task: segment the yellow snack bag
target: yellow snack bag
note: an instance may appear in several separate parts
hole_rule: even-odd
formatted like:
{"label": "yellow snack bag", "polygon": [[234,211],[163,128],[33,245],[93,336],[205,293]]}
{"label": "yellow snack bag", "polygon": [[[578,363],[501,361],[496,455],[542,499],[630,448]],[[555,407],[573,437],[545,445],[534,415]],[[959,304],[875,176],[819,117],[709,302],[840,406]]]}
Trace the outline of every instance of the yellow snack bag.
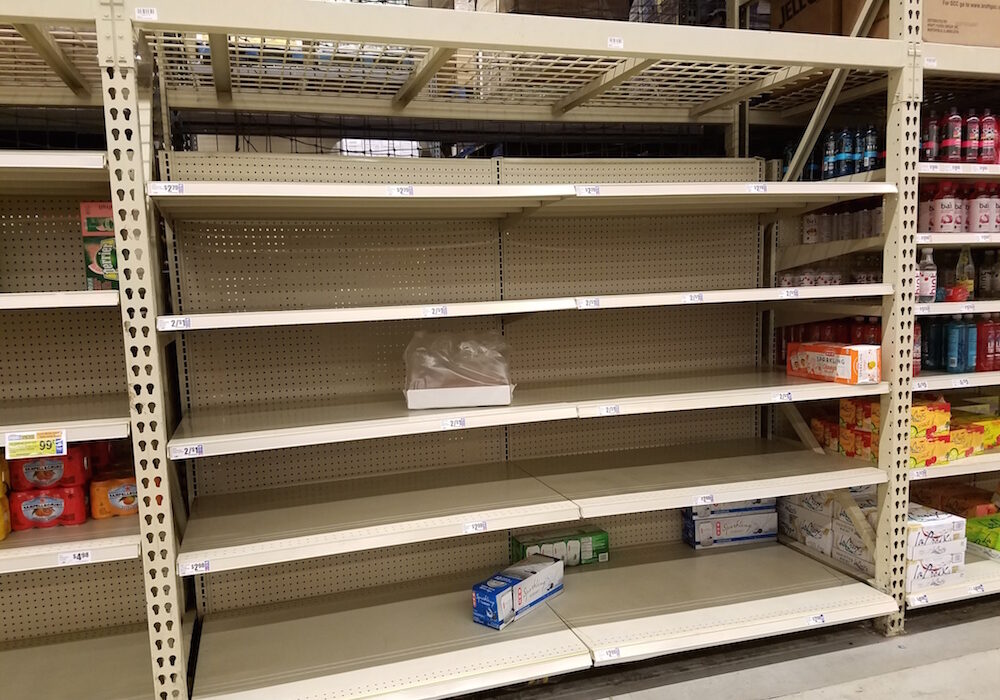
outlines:
{"label": "yellow snack bag", "polygon": [[11,531],[11,523],[9,505],[7,497],[4,493],[0,493],[0,541],[4,540]]}

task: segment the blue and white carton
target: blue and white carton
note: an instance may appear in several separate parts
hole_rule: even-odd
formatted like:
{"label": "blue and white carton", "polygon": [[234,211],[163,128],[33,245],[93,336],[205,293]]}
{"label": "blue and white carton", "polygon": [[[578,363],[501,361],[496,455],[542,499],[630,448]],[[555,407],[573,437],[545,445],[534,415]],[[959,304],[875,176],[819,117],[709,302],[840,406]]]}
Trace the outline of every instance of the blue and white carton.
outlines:
{"label": "blue and white carton", "polygon": [[473,587],[473,621],[499,630],[532,610],[544,601],[560,593],[563,588],[564,564],[562,560],[540,554],[534,554],[514,564]]}

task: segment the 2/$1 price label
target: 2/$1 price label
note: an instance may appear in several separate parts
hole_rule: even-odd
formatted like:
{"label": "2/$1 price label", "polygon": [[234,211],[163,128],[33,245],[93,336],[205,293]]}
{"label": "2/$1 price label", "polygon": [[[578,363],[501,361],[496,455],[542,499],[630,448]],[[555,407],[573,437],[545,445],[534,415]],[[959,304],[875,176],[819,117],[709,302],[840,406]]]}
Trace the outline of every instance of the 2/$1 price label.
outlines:
{"label": "2/$1 price label", "polygon": [[67,452],[66,430],[41,430],[32,432],[5,433],[5,459],[28,459],[40,457],[48,457],[65,456]]}

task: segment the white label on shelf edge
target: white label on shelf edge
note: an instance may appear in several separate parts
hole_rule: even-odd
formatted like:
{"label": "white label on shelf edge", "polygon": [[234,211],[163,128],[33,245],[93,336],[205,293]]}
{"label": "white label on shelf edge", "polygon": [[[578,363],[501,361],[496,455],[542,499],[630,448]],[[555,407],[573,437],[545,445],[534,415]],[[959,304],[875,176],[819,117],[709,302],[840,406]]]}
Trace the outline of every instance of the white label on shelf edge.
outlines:
{"label": "white label on shelf edge", "polygon": [[458,418],[454,418],[442,419],[441,424],[442,430],[461,429],[466,428],[466,418],[462,417]]}
{"label": "white label on shelf edge", "polygon": [[619,659],[621,658],[620,648],[616,647],[599,650],[595,654],[595,661],[605,661]]}
{"label": "white label on shelf edge", "polygon": [[435,306],[424,307],[423,312],[423,318],[433,318],[448,317],[448,305],[439,305]]}
{"label": "white label on shelf edge", "polygon": [[977,584],[972,586],[970,590],[970,594],[985,594],[985,588],[984,584]]}
{"label": "white label on shelf edge", "polygon": [[171,447],[169,456],[171,460],[176,460],[200,457],[204,456],[204,446],[200,444],[180,447]]}
{"label": "white label on shelf edge", "polygon": [[810,626],[817,625],[826,624],[825,614],[816,614],[818,615],[813,615],[808,618],[808,623]]}
{"label": "white label on shelf edge", "polygon": [[715,503],[714,495],[710,494],[696,496],[695,503],[696,506],[707,505],[711,505]]}
{"label": "white label on shelf edge", "polygon": [[917,305],[915,309],[915,313],[919,315],[923,314],[925,315],[931,313],[931,306],[928,304],[920,304],[922,305]]}
{"label": "white label on shelf edge", "polygon": [[992,233],[979,233],[976,238],[978,242],[992,242]]}
{"label": "white label on shelf edge", "polygon": [[184,576],[206,573],[210,571],[210,560],[205,560],[203,561],[180,564],[180,568],[179,575]]}
{"label": "white label on shelf edge", "polygon": [[184,194],[184,182],[153,182],[150,186],[150,193],[154,195],[163,195]]}
{"label": "white label on shelf edge", "polygon": [[390,196],[399,196],[410,197],[414,196],[414,185],[391,185],[387,188]]}
{"label": "white label on shelf edge", "polygon": [[929,68],[933,69],[937,67],[937,61],[936,57],[932,56],[928,56],[924,55],[923,64],[925,68]]}
{"label": "white label on shelf edge", "polygon": [[624,49],[624,38],[615,36],[609,36],[607,40],[607,47],[610,49]]}
{"label": "white label on shelf edge", "polygon": [[61,457],[67,454],[66,430],[49,429],[30,432],[5,433],[5,441],[4,454],[6,459],[27,459],[39,457]]}
{"label": "white label on shelf edge", "polygon": [[577,196],[599,196],[601,193],[599,185],[577,185],[575,188],[575,192]]}
{"label": "white label on shelf edge", "polygon": [[953,163],[948,166],[950,172],[955,173],[962,173],[964,168],[962,163]]}
{"label": "white label on shelf edge", "polygon": [[767,193],[768,187],[766,183],[751,183],[746,185],[746,191],[749,193]]}
{"label": "white label on shelf edge", "polygon": [[704,292],[697,292],[695,293],[687,293],[682,295],[682,303],[688,304],[689,303],[700,303],[704,302]]}
{"label": "white label on shelf edge", "polygon": [[156,7],[135,7],[135,19],[142,21],[156,21],[158,18],[158,12]]}
{"label": "white label on shelf edge", "polygon": [[915,242],[918,244],[930,244],[932,239],[930,234],[917,234],[915,237]]}
{"label": "white label on shelf edge", "polygon": [[966,388],[970,386],[970,379],[967,377],[961,377],[953,380],[952,385],[953,388]]}
{"label": "white label on shelf edge", "polygon": [[920,168],[922,170],[925,172],[940,172],[940,166],[936,163],[921,163]]}
{"label": "white label on shelf edge", "polygon": [[990,164],[977,164],[973,166],[974,172],[983,173],[990,173]]}
{"label": "white label on shelf edge", "polygon": [[976,304],[973,302],[969,302],[965,303],[961,306],[961,313],[976,313]]}
{"label": "white label on shelf edge", "polygon": [[163,330],[187,330],[191,328],[192,322],[190,317],[167,317],[159,320],[161,320],[163,324]]}
{"label": "white label on shelf edge", "polygon": [[928,390],[928,382],[925,380],[914,380],[912,383],[912,391],[924,391]]}
{"label": "white label on shelf edge", "polygon": [[599,406],[597,410],[598,416],[613,416],[620,415],[620,405],[606,405],[604,406]]}
{"label": "white label on shelf edge", "polygon": [[789,402],[793,401],[792,391],[784,391],[782,392],[776,392],[772,394],[772,402]]}
{"label": "white label on shelf edge", "polygon": [[909,471],[909,478],[912,480],[917,480],[926,478],[928,473],[926,468],[922,468]]}
{"label": "white label on shelf edge", "polygon": [[914,605],[924,605],[929,603],[929,597],[925,594],[916,597],[915,602],[914,600]]}
{"label": "white label on shelf edge", "polygon": [[795,287],[789,288],[781,288],[779,291],[779,299],[795,299],[800,297],[800,289]]}
{"label": "white label on shelf edge", "polygon": [[70,552],[60,552],[57,557],[59,566],[87,564],[92,562],[92,553],[89,549]]}
{"label": "white label on shelf edge", "polygon": [[576,305],[577,309],[595,309],[600,308],[600,297],[588,297],[586,298],[576,298]]}
{"label": "white label on shelf edge", "polygon": [[472,534],[487,532],[487,521],[477,521],[463,524],[463,534]]}

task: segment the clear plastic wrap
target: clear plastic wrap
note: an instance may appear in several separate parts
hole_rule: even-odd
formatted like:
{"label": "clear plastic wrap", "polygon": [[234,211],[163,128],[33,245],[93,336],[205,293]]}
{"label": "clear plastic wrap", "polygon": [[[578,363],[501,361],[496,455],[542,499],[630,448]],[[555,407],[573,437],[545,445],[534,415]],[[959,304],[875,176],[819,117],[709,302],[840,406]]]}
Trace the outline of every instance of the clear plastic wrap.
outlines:
{"label": "clear plastic wrap", "polygon": [[505,405],[510,403],[513,387],[510,382],[506,342],[501,334],[494,332],[471,334],[421,332],[416,333],[405,350],[406,376],[405,392],[409,408],[440,408],[470,406]]}

